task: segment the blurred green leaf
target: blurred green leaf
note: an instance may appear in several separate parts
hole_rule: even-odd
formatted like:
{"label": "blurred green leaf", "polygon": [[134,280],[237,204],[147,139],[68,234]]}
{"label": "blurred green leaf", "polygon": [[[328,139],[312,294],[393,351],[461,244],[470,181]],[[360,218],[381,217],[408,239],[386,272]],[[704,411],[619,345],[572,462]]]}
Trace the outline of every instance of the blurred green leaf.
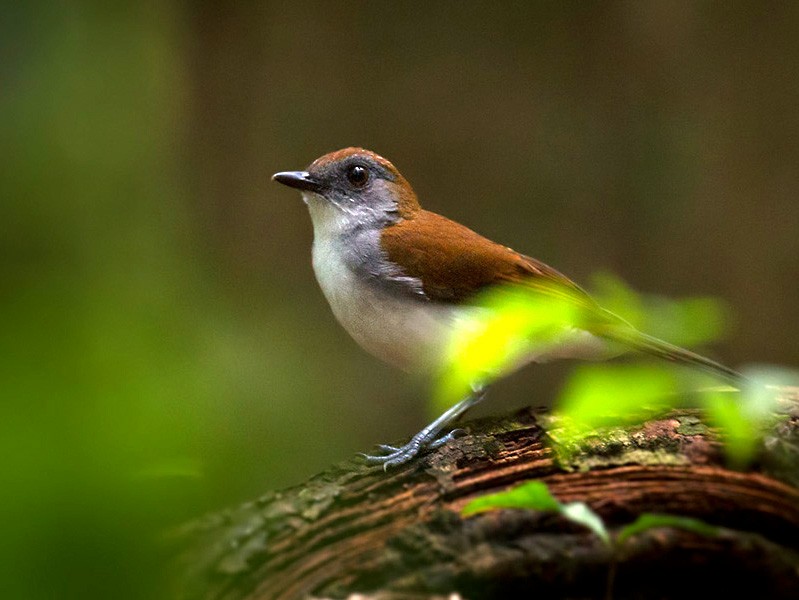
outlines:
{"label": "blurred green leaf", "polygon": [[592,284],[592,295],[602,307],[618,315],[627,321],[634,327],[638,329],[643,329],[647,321],[643,298],[617,276],[605,271],[594,274],[591,278]]}
{"label": "blurred green leaf", "polygon": [[719,534],[719,528],[709,524],[701,520],[687,517],[664,514],[650,513],[640,514],[634,522],[621,528],[616,536],[616,543],[620,545],[633,536],[652,529],[665,527],[681,529],[699,534],[708,537],[713,537]]}
{"label": "blurred green leaf", "polygon": [[[574,341],[583,327],[596,317],[574,290],[555,284],[533,286],[509,285],[496,287],[479,296],[474,310],[461,320],[452,337],[434,386],[433,399],[435,408],[439,411],[452,405],[469,394],[475,385],[485,385],[519,367],[524,361],[537,354],[545,355],[548,349]],[[678,301],[643,296],[635,292],[620,279],[607,273],[595,276],[597,291],[596,298],[601,306],[628,321],[636,328],[674,343],[688,346],[715,339],[722,333],[726,319],[726,311],[722,303],[710,298],[695,298]],[[671,385],[664,380],[664,373],[630,371],[630,388],[637,383],[644,383],[644,394],[651,392],[653,385],[662,391]],[[598,384],[605,390],[616,375],[611,374]],[[617,404],[624,405],[624,398],[619,397]]]}
{"label": "blurred green leaf", "polygon": [[592,277],[592,294],[601,306],[625,319],[636,328],[653,336],[687,348],[719,339],[724,333],[730,318],[730,311],[726,304],[719,299],[707,297],[696,297],[680,299],[672,299],[660,296],[637,293],[617,276],[608,272],[599,272]]}
{"label": "blurred green leaf", "polygon": [[486,384],[511,371],[532,354],[543,352],[552,345],[556,345],[582,322],[581,307],[571,300],[569,290],[561,290],[554,286],[544,289],[521,286],[501,286],[488,291],[477,300],[475,308],[461,320],[452,337],[435,385],[433,396],[435,406],[439,409],[448,407],[469,394],[475,385]]}
{"label": "blurred green leaf", "polygon": [[675,393],[679,390],[678,379],[673,369],[667,365],[622,365],[602,364],[598,365],[583,365],[576,368],[562,390],[557,406],[557,412],[576,432],[625,423],[642,421],[663,413],[676,403]]}
{"label": "blurred green leaf", "polygon": [[469,502],[462,510],[462,515],[467,516],[486,511],[507,508],[517,508],[551,512],[560,511],[561,505],[550,493],[545,483],[538,481],[529,481],[508,490],[479,497]]}
{"label": "blurred green leaf", "polygon": [[746,415],[746,409],[738,394],[733,395],[720,392],[713,392],[706,395],[705,400],[705,406],[710,422],[720,429],[725,445],[725,451],[729,461],[733,467],[741,469],[746,467],[754,457],[761,434],[757,421]]}
{"label": "blurred green leaf", "polygon": [[568,520],[589,529],[606,544],[610,543],[609,535],[601,518],[584,503],[578,502],[563,504],[552,496],[546,484],[540,481],[529,481],[502,492],[486,495],[470,501],[461,511],[464,516],[468,516],[487,511],[502,509],[523,509],[560,514]]}

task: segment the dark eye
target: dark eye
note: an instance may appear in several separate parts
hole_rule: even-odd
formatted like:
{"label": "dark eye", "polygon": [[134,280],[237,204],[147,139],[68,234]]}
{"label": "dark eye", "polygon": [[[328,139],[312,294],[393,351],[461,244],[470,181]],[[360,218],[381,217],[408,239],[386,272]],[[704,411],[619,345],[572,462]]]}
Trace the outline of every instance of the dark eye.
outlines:
{"label": "dark eye", "polygon": [[369,176],[369,172],[367,168],[361,165],[351,165],[347,170],[346,176],[350,184],[356,187],[362,187],[368,180]]}

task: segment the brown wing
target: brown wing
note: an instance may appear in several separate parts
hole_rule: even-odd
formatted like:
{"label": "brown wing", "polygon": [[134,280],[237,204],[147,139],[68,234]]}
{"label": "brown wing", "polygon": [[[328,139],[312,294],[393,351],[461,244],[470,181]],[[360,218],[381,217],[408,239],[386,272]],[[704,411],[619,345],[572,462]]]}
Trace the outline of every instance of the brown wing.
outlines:
{"label": "brown wing", "polygon": [[466,227],[434,213],[422,210],[411,217],[383,230],[382,244],[390,260],[399,266],[404,274],[422,280],[425,294],[432,300],[457,303],[468,299],[489,286],[505,283],[515,283],[537,287],[546,293],[564,295],[585,306],[596,306],[588,294],[568,278],[542,262],[520,254],[507,247],[494,243]]}

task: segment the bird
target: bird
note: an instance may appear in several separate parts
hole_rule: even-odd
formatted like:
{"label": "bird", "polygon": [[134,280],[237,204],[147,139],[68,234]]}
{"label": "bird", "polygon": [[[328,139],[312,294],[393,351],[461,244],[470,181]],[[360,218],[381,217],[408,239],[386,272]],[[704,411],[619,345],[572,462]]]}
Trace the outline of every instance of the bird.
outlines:
{"label": "bird", "polygon": [[[558,295],[587,315],[578,325],[567,327],[555,341],[516,364],[564,358],[599,360],[617,355],[620,347],[706,370],[726,380],[739,381],[742,376],[733,369],[705,357],[643,333],[618,316],[602,308],[581,286],[543,262],[485,238],[466,226],[423,208],[410,184],[390,161],[365,148],[349,147],[320,156],[303,171],[284,171],[273,174],[272,180],[300,191],[313,224],[312,265],[317,281],[337,320],[358,344],[380,360],[411,373],[429,373],[439,364],[457,327],[474,310],[481,293],[501,285],[517,285],[544,295]],[[407,464],[425,451],[442,445],[461,431],[443,432],[485,397],[485,386],[476,380],[470,393],[401,446],[379,445],[379,454],[364,455],[366,462],[387,468]]]}

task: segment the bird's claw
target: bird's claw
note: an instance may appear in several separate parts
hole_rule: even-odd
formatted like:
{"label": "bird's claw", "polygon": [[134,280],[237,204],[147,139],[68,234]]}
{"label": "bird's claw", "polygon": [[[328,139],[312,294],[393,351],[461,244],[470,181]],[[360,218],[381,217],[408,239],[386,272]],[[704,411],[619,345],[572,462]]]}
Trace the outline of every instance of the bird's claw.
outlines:
{"label": "bird's claw", "polygon": [[409,462],[419,455],[422,451],[435,449],[440,447],[449,441],[464,434],[465,430],[459,428],[451,431],[445,435],[438,438],[426,439],[430,436],[418,435],[413,437],[406,445],[400,447],[384,444],[377,445],[377,447],[388,454],[376,455],[371,455],[363,453],[359,453],[365,460],[369,464],[378,465],[382,465],[385,472],[390,467],[400,466]]}
{"label": "bird's claw", "polygon": [[395,452],[399,450],[401,448],[399,447],[398,447],[386,444],[380,444],[376,447],[382,451],[387,454],[390,454]]}
{"label": "bird's claw", "polygon": [[456,428],[451,431],[445,435],[437,439],[430,443],[428,447],[431,449],[435,449],[440,447],[450,441],[466,434],[466,431],[462,428]]}

